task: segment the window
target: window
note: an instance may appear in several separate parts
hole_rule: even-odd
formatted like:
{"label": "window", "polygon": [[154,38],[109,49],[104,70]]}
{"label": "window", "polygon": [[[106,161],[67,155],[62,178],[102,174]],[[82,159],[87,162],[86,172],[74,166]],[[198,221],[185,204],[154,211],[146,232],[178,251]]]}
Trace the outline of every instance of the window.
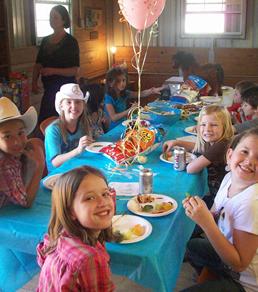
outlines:
{"label": "window", "polygon": [[[71,10],[71,0],[34,0],[35,12],[36,37],[37,43],[38,44],[39,44],[42,37],[46,36],[52,33],[53,33],[53,31],[49,23],[49,18],[50,12],[53,7],[57,5],[63,5],[68,10],[69,14]],[[69,33],[69,28],[68,31]]]}
{"label": "window", "polygon": [[202,36],[207,37],[216,37],[245,38],[246,3],[246,0],[185,0],[181,2],[182,21],[181,26],[181,35],[184,37],[198,37]]}

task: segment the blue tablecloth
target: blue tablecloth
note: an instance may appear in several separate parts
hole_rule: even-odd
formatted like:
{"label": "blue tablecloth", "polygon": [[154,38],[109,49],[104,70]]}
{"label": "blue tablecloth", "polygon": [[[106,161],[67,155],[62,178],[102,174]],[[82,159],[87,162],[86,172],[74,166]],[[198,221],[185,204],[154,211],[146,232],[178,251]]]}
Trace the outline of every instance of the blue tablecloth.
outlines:
{"label": "blue tablecloth", "polygon": [[[111,256],[111,268],[113,273],[126,276],[144,286],[160,292],[165,291],[173,291],[180,269],[185,250],[185,246],[195,225],[185,216],[181,202],[186,193],[204,195],[207,191],[207,174],[205,170],[198,174],[190,175],[185,172],[175,172],[171,164],[160,161],[161,146],[148,155],[148,161],[145,167],[150,167],[156,175],[154,177],[154,193],[164,194],[172,197],[178,202],[178,208],[175,212],[163,217],[147,218],[153,227],[152,235],[140,242],[126,245],[110,243],[106,244],[108,251]],[[36,264],[36,246],[42,239],[47,229],[51,206],[51,192],[41,185],[32,208],[26,209],[16,206],[7,206],[0,210],[0,253],[1,257],[0,268],[0,288],[4,291],[14,291],[28,281],[39,269]],[[109,181],[138,181],[136,169],[137,165],[130,166],[124,175],[113,173],[109,169],[113,164],[110,160],[100,154],[85,153],[65,163],[52,173],[62,173],[75,167],[87,164],[100,168],[106,175]],[[168,129],[164,140],[186,135],[182,129],[193,124],[193,119],[183,121],[179,121]],[[122,124],[100,138],[104,141],[116,141],[124,129]],[[127,201],[117,200],[117,213],[122,213],[126,208]]]}

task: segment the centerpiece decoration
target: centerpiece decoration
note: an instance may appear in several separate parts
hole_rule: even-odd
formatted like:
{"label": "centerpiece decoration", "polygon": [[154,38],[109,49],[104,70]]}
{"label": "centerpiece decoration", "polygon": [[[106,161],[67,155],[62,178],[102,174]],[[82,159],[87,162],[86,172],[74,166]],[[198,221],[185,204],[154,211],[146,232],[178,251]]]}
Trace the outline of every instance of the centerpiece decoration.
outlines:
{"label": "centerpiece decoration", "polygon": [[[164,133],[163,129],[159,128],[158,126],[146,125],[141,122],[141,114],[142,110],[140,97],[141,89],[141,77],[146,59],[148,50],[152,36],[157,34],[157,20],[164,8],[165,4],[165,0],[118,0],[118,3],[121,10],[120,13],[123,17],[119,21],[126,23],[129,31],[133,49],[133,57],[131,61],[133,68],[136,69],[138,77],[138,99],[137,106],[131,110],[127,118],[132,122],[126,130],[122,138],[114,144],[103,148],[101,151],[112,159],[118,164],[129,164],[136,161],[141,162],[145,162],[147,158],[143,157],[147,154],[159,146],[162,140]],[[145,38],[147,43],[143,50],[143,45]],[[147,28],[149,28],[147,33]]]}

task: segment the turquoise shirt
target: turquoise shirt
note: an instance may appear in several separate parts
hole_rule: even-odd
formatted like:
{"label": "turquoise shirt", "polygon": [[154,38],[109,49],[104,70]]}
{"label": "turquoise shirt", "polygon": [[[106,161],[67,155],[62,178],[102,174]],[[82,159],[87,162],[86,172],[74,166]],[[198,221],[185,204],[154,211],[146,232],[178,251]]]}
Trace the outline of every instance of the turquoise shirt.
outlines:
{"label": "turquoise shirt", "polygon": [[47,127],[45,133],[45,147],[46,163],[48,171],[49,172],[50,172],[55,168],[52,163],[52,161],[56,156],[69,152],[77,147],[79,143],[80,138],[83,136],[83,132],[77,124],[77,128],[74,133],[67,132],[67,143],[68,144],[64,143],[61,133],[61,130],[59,124],[59,120],[56,120]]}
{"label": "turquoise shirt", "polygon": [[[121,97],[119,97],[116,99],[113,98],[113,97],[106,93],[104,99],[104,110],[107,116],[110,118],[110,115],[109,114],[106,108],[107,103],[108,104],[111,104],[114,108],[115,112],[118,113],[125,111],[127,108],[127,100],[129,97],[129,91],[126,91],[126,95]],[[113,121],[110,119],[110,123],[108,131],[112,129],[126,119],[127,118],[122,118],[116,121]]]}

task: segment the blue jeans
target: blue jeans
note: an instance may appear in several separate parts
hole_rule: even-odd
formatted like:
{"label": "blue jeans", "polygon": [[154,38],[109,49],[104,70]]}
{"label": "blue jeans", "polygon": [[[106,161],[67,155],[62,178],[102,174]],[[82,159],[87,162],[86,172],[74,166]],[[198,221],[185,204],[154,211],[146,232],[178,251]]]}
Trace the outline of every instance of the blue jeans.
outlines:
{"label": "blue jeans", "polygon": [[218,280],[212,280],[204,282],[205,283],[195,285],[181,291],[188,292],[200,292],[204,291],[225,292],[243,292],[245,291],[241,284],[234,280],[239,279],[239,274],[233,271],[225,264],[222,261],[210,243],[207,238],[192,238],[187,245],[187,257],[191,265],[196,269],[199,274],[204,266],[205,266],[214,271],[218,276]]}

